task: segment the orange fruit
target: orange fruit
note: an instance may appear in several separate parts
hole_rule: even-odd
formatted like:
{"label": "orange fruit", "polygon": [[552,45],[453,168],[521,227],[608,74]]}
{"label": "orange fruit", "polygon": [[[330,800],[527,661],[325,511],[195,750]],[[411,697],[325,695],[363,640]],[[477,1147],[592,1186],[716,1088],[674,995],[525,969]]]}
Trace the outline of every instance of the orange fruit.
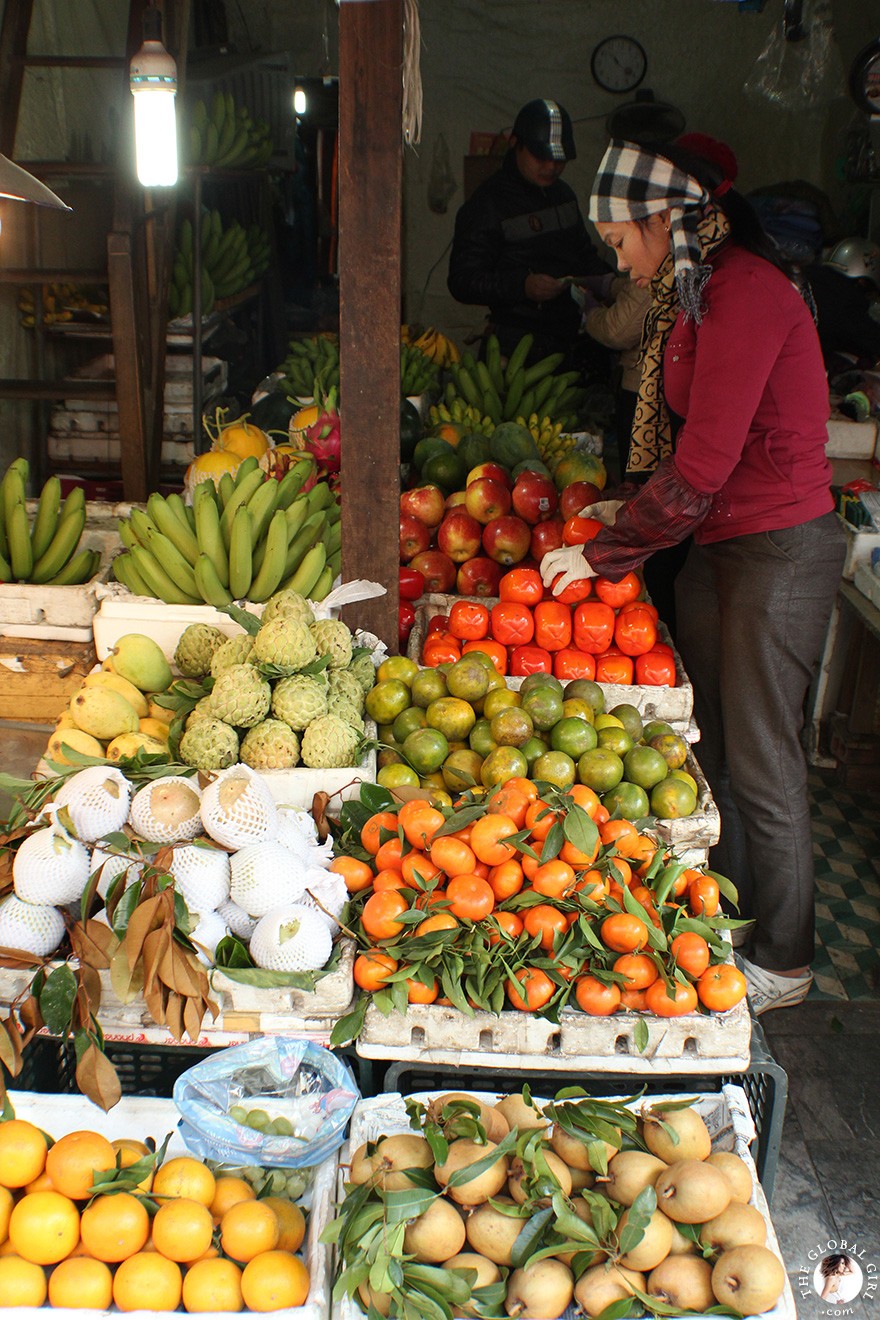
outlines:
{"label": "orange fruit", "polygon": [[705,972],[709,965],[710,959],[710,949],[708,943],[704,937],[693,931],[684,931],[673,938],[670,947],[671,951],[676,960],[678,966],[689,975],[698,978]]}
{"label": "orange fruit", "polygon": [[[151,1153],[145,1143],[130,1139],[124,1138],[111,1141],[120,1168],[127,1169]],[[147,1193],[152,1189],[155,1170],[151,1169],[147,1174],[137,1185],[137,1190]]]}
{"label": "orange fruit", "polygon": [[685,985],[675,980],[672,984],[674,997],[670,997],[665,981],[660,977],[644,990],[646,1008],[659,1017],[678,1017],[695,1011],[698,1003],[698,996],[695,987],[689,983]]}
{"label": "orange fruit", "polygon": [[188,1156],[179,1156],[163,1163],[156,1172],[153,1183],[152,1193],[155,1199],[181,1197],[199,1202],[208,1208],[211,1204],[215,1193],[215,1179],[213,1173],[200,1161]]}
{"label": "orange fruit", "polygon": [[10,1190],[4,1187],[0,1187],[0,1244],[4,1243],[8,1237],[8,1230],[9,1222],[14,1202],[13,1196]]}
{"label": "orange fruit", "polygon": [[549,904],[539,904],[527,909],[523,921],[524,928],[530,937],[539,936],[541,947],[546,951],[551,951],[557,935],[563,935],[568,928],[567,915]]}
{"label": "orange fruit", "polygon": [[280,1235],[280,1224],[273,1210],[262,1201],[236,1204],[223,1216],[220,1226],[220,1239],[222,1250],[235,1261],[248,1262],[258,1255],[275,1249]]}
{"label": "orange fruit", "polygon": [[460,920],[480,921],[491,913],[495,905],[495,896],[492,888],[488,881],[476,875],[460,874],[450,880],[446,890],[446,895],[449,901],[451,914]]}
{"label": "orange fruit", "polygon": [[3,1308],[14,1307],[41,1307],[45,1301],[47,1294],[47,1286],[44,1272],[40,1266],[12,1254],[0,1257],[0,1296]]}
{"label": "orange fruit", "polygon": [[405,843],[397,835],[381,844],[375,855],[375,864],[378,870],[390,869],[400,871],[404,852]]}
{"label": "orange fruit", "polygon": [[128,1193],[119,1193],[112,1195],[97,1196],[83,1211],[80,1222],[81,1240],[88,1252],[99,1261],[116,1263],[140,1251],[150,1235],[150,1220],[146,1209],[138,1198]]}
{"label": "orange fruit", "polygon": [[616,843],[620,839],[627,836],[634,836],[638,834],[636,827],[631,821],[619,819],[607,821],[599,826],[599,833],[602,844]]}
{"label": "orange fruit", "polygon": [[391,939],[401,934],[405,927],[397,918],[408,909],[408,903],[400,893],[394,890],[388,890],[373,894],[365,903],[361,916],[362,923],[366,933],[374,940]]}
{"label": "orange fruit", "polygon": [[115,1153],[109,1141],[98,1133],[88,1130],[78,1130],[61,1137],[48,1151],[45,1162],[46,1170],[56,1191],[74,1200],[87,1198],[92,1191],[94,1172],[115,1169],[116,1165]]}
{"label": "orange fruit", "polygon": [[72,1200],[56,1191],[46,1191],[26,1195],[13,1208],[9,1222],[9,1239],[15,1252],[24,1259],[40,1265],[54,1264],[61,1260],[73,1250],[79,1240],[80,1213]]}
{"label": "orange fruit", "polygon": [[431,882],[443,874],[437,866],[426,853],[415,849],[402,858],[400,874],[402,878],[409,887],[422,890]]}
{"label": "orange fruit", "polygon": [[406,982],[408,1003],[417,1004],[429,1004],[435,1002],[439,994],[439,987],[436,978],[432,980],[430,985],[425,984],[417,978],[407,978]]}
{"label": "orange fruit", "polygon": [[266,1312],[302,1306],[308,1297],[310,1283],[308,1271],[301,1260],[290,1253],[279,1250],[271,1250],[260,1254],[247,1263],[242,1275],[242,1292],[246,1308],[252,1311]]}
{"label": "orange fruit", "polygon": [[519,861],[512,859],[491,868],[487,879],[495,895],[496,901],[500,902],[507,898],[511,897],[522,889],[525,879],[523,869]]}
{"label": "orange fruit", "polygon": [[172,1261],[183,1263],[195,1261],[205,1253],[211,1244],[214,1225],[209,1208],[201,1203],[188,1198],[178,1197],[161,1204],[152,1222],[152,1242],[159,1253]]}
{"label": "orange fruit", "polygon": [[478,860],[490,866],[496,866],[516,858],[517,850],[513,844],[506,841],[510,836],[516,834],[518,828],[514,820],[508,815],[490,812],[474,822],[471,828],[470,845]]}
{"label": "orange fruit", "polygon": [[561,816],[555,812],[543,801],[539,799],[532,802],[527,810],[525,820],[525,827],[529,829],[533,839],[541,841],[545,838],[554,824],[561,820]]}
{"label": "orange fruit", "polygon": [[648,927],[641,919],[629,913],[622,912],[613,914],[603,920],[600,928],[601,938],[608,948],[619,953],[637,952],[648,943]]}
{"label": "orange fruit", "polygon": [[376,949],[369,949],[356,957],[353,967],[353,977],[358,987],[369,992],[373,992],[383,987],[389,975],[398,969],[398,961],[388,954]]}
{"label": "orange fruit", "polygon": [[624,988],[631,990],[644,990],[655,981],[659,974],[657,966],[651,957],[642,953],[627,953],[619,956],[613,964],[613,970],[625,976],[626,980]]}
{"label": "orange fruit", "polygon": [[532,888],[537,893],[549,898],[558,899],[562,898],[574,888],[576,878],[574,868],[567,862],[557,859],[553,859],[539,865],[531,879]]}
{"label": "orange fruit", "polygon": [[214,1198],[209,1208],[213,1218],[219,1221],[231,1206],[240,1202],[256,1199],[256,1194],[252,1186],[242,1178],[230,1176],[221,1176],[216,1179]]}
{"label": "orange fruit", "polygon": [[433,863],[449,877],[472,874],[477,858],[470,846],[460,837],[450,835],[438,838],[433,841],[429,850],[429,855]]}
{"label": "orange fruit", "polygon": [[449,930],[457,928],[460,924],[451,913],[445,911],[432,914],[420,923],[415,929],[415,935],[423,935],[440,930]]}
{"label": "orange fruit", "polygon": [[709,917],[713,916],[718,912],[720,904],[720,890],[716,881],[712,877],[701,875],[689,883],[687,891],[687,899],[690,910],[694,915]]}
{"label": "orange fruit", "polygon": [[386,811],[376,813],[368,819],[361,831],[360,839],[362,845],[367,852],[373,855],[377,853],[381,843],[381,836],[388,833],[397,834],[398,824],[396,813]]}
{"label": "orange fruit", "polygon": [[546,1005],[556,993],[558,987],[543,970],[533,967],[526,967],[515,972],[513,976],[506,981],[505,986],[508,997],[513,1006],[521,1011],[535,1011]]}
{"label": "orange fruit", "polygon": [[183,1281],[182,1296],[184,1309],[188,1312],[234,1312],[242,1310],[244,1304],[241,1287],[241,1270],[233,1261],[217,1258],[197,1261],[187,1271]]}
{"label": "orange fruit", "polygon": [[38,1178],[43,1172],[46,1163],[47,1151],[46,1139],[40,1129],[25,1120],[13,1119],[0,1124],[0,1185],[9,1188],[23,1187]]}
{"label": "orange fruit", "polygon": [[26,1184],[23,1190],[27,1193],[39,1191],[55,1190],[50,1177],[45,1169],[37,1178]]}
{"label": "orange fruit", "polygon": [[53,1270],[48,1283],[48,1299],[51,1307],[76,1309],[84,1308],[102,1311],[109,1309],[112,1299],[113,1279],[111,1271],[104,1262],[85,1256],[64,1259]]}
{"label": "orange fruit", "polygon": [[581,1009],[590,1016],[608,1016],[614,1013],[621,1003],[621,992],[618,984],[606,984],[591,976],[584,976],[575,981],[575,999]]}
{"label": "orange fruit", "polygon": [[512,940],[518,937],[524,929],[523,919],[517,914],[512,912],[501,911],[492,914],[492,919],[499,929],[493,929],[489,936],[489,943],[493,945],[502,942],[505,936]]}
{"label": "orange fruit", "polygon": [[352,857],[340,856],[333,859],[329,869],[333,872],[342,876],[349,892],[354,893],[370,887],[373,876],[372,868],[366,863]]}
{"label": "orange fruit", "polygon": [[304,1216],[298,1205],[286,1198],[271,1196],[263,1198],[263,1203],[271,1207],[275,1213],[279,1223],[280,1234],[276,1249],[294,1253],[299,1250],[305,1236],[306,1225]]}
{"label": "orange fruit", "polygon": [[113,1281],[113,1300],[120,1311],[146,1310],[163,1312],[176,1310],[180,1305],[182,1290],[182,1275],[178,1265],[159,1253],[144,1251],[130,1257],[118,1266]]}
{"label": "orange fruit", "polygon": [[708,968],[700,975],[697,984],[697,991],[700,1002],[706,1007],[713,1011],[723,1012],[733,1007],[746,997],[747,985],[745,977],[739,969],[730,964],[719,964]]}
{"label": "orange fruit", "polygon": [[429,846],[434,835],[445,823],[445,815],[423,799],[414,799],[403,804],[398,811],[398,821],[408,842],[415,848],[426,850]]}

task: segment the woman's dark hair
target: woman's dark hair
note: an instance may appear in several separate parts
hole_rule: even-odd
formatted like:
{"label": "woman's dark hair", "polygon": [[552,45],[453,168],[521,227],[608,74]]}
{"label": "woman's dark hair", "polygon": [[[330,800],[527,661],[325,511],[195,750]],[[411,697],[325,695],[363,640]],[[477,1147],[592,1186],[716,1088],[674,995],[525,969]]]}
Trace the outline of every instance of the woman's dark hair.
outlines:
{"label": "woman's dark hair", "polygon": [[824,1258],[821,1263],[820,1267],[823,1278],[827,1278],[836,1273],[841,1266],[850,1263],[850,1259],[846,1253],[834,1253]]}
{"label": "woman's dark hair", "polygon": [[766,260],[783,272],[789,279],[796,282],[797,276],[793,266],[786,261],[764,229],[756,212],[748,200],[732,186],[722,189],[720,196],[715,190],[726,181],[723,172],[716,164],[674,143],[655,148],[656,152],[680,169],[691,175],[711,193],[714,203],[725,215],[730,225],[730,233],[733,241],[750,252]]}

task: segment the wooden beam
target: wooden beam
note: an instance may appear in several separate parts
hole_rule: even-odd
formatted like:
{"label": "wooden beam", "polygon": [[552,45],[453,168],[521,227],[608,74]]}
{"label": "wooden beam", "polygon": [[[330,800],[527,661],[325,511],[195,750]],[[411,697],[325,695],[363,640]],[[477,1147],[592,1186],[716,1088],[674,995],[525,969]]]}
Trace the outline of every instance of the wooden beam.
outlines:
{"label": "wooden beam", "polygon": [[349,608],[345,615],[350,624],[375,632],[395,653],[398,635],[400,349],[402,172],[402,100],[403,0],[342,0],[339,10],[339,212],[340,353],[342,416],[342,580],[365,578],[383,583],[388,594]]}
{"label": "wooden beam", "polygon": [[10,157],[14,156],[15,141],[26,62],[27,44],[34,0],[6,0],[0,32],[0,86],[3,90],[0,120],[0,152]]}

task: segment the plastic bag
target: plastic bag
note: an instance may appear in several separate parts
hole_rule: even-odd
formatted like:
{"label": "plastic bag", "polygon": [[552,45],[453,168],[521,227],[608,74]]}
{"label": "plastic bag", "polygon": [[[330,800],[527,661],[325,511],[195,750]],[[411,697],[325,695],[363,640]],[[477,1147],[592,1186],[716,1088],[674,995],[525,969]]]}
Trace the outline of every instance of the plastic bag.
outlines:
{"label": "plastic bag", "polygon": [[[360,1096],[350,1068],[329,1051],[311,1041],[293,1037],[267,1037],[219,1051],[183,1073],[174,1084],[173,1097],[181,1115],[180,1130],[185,1144],[197,1156],[227,1163],[303,1169],[320,1163],[341,1146],[347,1122]],[[284,1118],[294,1135],[264,1132],[230,1117],[230,1110],[237,1106],[246,1112],[260,1108],[273,1121]]]}
{"label": "plastic bag", "polygon": [[787,40],[783,23],[775,22],[765,46],[744,86],[746,94],[769,100],[784,109],[796,111],[806,108],[819,108],[844,91],[843,73],[839,52],[834,42],[830,0],[804,0],[801,12],[802,39]]}

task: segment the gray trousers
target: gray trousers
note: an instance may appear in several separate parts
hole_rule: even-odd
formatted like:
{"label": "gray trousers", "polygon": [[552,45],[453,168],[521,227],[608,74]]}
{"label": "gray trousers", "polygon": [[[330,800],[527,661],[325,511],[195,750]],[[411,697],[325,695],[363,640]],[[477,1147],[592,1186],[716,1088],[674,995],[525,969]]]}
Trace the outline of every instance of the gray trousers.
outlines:
{"label": "gray trousers", "polygon": [[703,547],[694,545],[676,583],[677,644],[694,687],[695,717],[702,733],[696,752],[721,813],[722,837],[710,855],[711,868],[729,877],[739,890],[740,916],[756,919],[749,955],[758,965],[780,973],[810,964],[814,953],[814,876],[805,755],[802,742],[805,696],[819,657],[843,567],[846,542],[836,514],[831,513],[792,528],[737,537]]}

